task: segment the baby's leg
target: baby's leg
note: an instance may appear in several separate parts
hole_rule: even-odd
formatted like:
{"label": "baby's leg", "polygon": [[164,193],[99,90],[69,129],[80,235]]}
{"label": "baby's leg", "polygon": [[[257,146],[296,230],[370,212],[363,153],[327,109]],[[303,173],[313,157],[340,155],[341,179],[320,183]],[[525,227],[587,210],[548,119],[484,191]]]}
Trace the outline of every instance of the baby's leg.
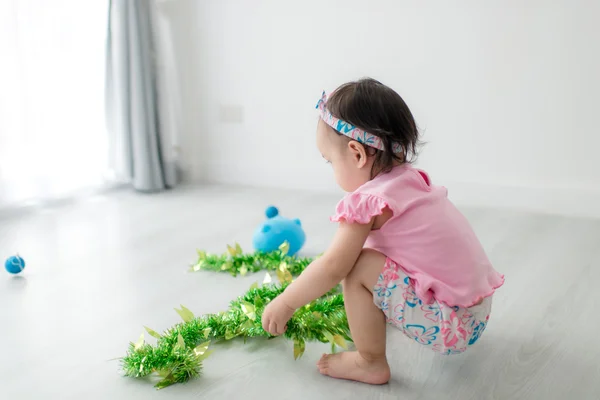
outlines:
{"label": "baby's leg", "polygon": [[388,382],[390,378],[390,370],[386,358],[386,321],[383,312],[374,304],[372,291],[385,264],[386,256],[373,250],[363,250],[356,264],[343,282],[344,300],[350,329],[357,351],[325,355],[320,359],[317,365],[321,373],[332,377],[353,380],[373,384],[383,384]]}

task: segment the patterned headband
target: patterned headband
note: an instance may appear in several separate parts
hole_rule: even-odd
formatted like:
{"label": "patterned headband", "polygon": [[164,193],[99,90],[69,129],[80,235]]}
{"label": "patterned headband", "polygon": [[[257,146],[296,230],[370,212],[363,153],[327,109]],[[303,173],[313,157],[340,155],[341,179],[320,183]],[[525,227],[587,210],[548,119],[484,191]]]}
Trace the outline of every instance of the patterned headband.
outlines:
{"label": "patterned headband", "polygon": [[[317,103],[316,107],[319,111],[322,120],[328,125],[338,132],[358,142],[380,150],[385,151],[381,138],[373,134],[367,132],[349,123],[334,117],[326,108],[327,95],[325,91],[323,91],[321,99]],[[402,151],[402,146],[398,143],[393,143],[393,149],[394,153],[398,153]]]}

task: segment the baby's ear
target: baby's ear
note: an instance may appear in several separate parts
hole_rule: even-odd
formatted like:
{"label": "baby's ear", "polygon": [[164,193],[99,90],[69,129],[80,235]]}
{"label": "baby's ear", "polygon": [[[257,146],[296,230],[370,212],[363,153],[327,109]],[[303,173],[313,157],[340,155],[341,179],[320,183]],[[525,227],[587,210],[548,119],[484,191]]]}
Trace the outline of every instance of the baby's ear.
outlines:
{"label": "baby's ear", "polygon": [[264,233],[270,232],[271,228],[270,226],[265,224],[262,228],[261,231]]}
{"label": "baby's ear", "polygon": [[293,220],[293,222],[297,224],[299,226],[301,226],[301,222],[300,220],[296,218],[296,219]]}
{"label": "baby's ear", "polygon": [[355,140],[351,140],[348,144],[348,148],[356,162],[358,167],[361,168],[365,166],[367,162],[368,156],[367,149],[366,151],[366,146],[359,142]]}

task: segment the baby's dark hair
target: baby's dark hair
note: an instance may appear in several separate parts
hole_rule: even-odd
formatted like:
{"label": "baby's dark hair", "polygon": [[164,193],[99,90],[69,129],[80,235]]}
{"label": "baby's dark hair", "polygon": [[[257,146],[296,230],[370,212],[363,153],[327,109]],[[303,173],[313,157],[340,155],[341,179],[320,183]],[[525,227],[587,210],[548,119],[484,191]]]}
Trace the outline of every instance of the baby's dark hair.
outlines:
{"label": "baby's dark hair", "polygon": [[[381,138],[385,151],[378,150],[367,146],[369,154],[376,156],[373,168],[373,175],[388,172],[392,169],[395,161],[402,163],[410,163],[416,159],[419,142],[419,134],[415,120],[410,110],[400,95],[380,82],[370,78],[366,78],[346,83],[337,88],[327,100],[326,107],[331,114],[336,117]],[[399,143],[402,148],[400,152],[394,153],[392,147],[394,142]]]}

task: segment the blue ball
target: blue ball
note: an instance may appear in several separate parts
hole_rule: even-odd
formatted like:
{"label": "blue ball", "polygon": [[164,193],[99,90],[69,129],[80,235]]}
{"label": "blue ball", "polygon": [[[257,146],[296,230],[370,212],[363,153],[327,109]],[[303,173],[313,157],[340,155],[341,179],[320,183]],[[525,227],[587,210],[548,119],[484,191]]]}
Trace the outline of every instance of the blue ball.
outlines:
{"label": "blue ball", "polygon": [[270,206],[266,209],[265,213],[267,218],[272,218],[276,217],[279,213],[278,209],[277,208],[273,206]]}
{"label": "blue ball", "polygon": [[23,258],[17,255],[18,256],[12,256],[8,258],[5,262],[5,267],[8,272],[12,274],[17,274],[21,272],[25,267],[25,262]]}

